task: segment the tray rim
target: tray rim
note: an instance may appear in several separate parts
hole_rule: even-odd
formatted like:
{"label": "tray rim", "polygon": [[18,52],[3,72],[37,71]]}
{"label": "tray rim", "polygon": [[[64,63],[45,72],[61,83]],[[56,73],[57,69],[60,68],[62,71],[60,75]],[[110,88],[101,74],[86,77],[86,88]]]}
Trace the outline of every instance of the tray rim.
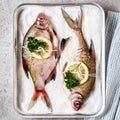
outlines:
{"label": "tray rim", "polygon": [[[82,117],[87,118],[89,118],[101,116],[99,115],[103,114],[105,107],[105,76],[106,72],[105,65],[105,14],[103,8],[101,6],[94,2],[81,3],[77,3],[78,2],[74,3],[25,3],[21,4],[15,8],[13,15],[13,40],[14,38],[13,44],[14,42],[13,47],[13,66],[14,64],[13,69],[13,105],[14,109],[19,116],[26,118],[84,118]],[[28,5],[32,5],[49,6],[69,6],[69,5],[73,6],[80,5],[78,6],[85,5],[91,5],[95,6],[99,8],[102,14],[103,21],[102,28],[101,41],[102,39],[102,47],[103,49],[101,53],[102,55],[102,60],[104,64],[103,64],[101,69],[102,71],[102,78],[101,83],[102,81],[102,87],[101,92],[103,96],[102,99],[102,105],[99,111],[93,114],[88,115],[87,113],[87,115],[79,113],[67,114],[56,114],[52,113],[51,115],[51,113],[43,114],[34,114],[21,112],[21,111],[18,107],[16,103],[17,103],[16,98],[15,98],[17,95],[17,75],[15,75],[16,71],[16,64],[14,63],[17,63],[15,59],[16,57],[16,52],[15,54],[17,47],[16,40],[17,36],[16,38],[16,32],[15,32],[17,28],[16,26],[17,22],[16,20],[17,14],[20,8],[26,6],[30,6]]]}

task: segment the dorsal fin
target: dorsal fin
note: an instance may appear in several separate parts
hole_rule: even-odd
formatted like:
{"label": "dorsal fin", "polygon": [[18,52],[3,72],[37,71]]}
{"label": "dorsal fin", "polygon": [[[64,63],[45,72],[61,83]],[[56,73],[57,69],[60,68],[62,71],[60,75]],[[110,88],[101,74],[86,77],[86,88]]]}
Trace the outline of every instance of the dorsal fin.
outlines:
{"label": "dorsal fin", "polygon": [[96,61],[95,50],[94,45],[92,39],[91,41],[89,51],[90,56],[92,57],[94,61]]}

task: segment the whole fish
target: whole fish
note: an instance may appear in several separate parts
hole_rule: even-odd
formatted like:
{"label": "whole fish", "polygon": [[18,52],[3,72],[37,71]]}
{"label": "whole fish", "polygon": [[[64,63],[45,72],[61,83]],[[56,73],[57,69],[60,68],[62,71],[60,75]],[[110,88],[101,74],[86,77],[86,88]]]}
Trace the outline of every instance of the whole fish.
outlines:
{"label": "whole fish", "polygon": [[[33,81],[34,85],[35,91],[29,105],[28,109],[31,109],[34,105],[35,104],[38,97],[41,96],[49,109],[52,111],[52,106],[48,95],[45,89],[45,86],[48,81],[52,79],[55,79],[56,65],[58,61],[59,57],[59,40],[55,31],[50,21],[47,16],[43,13],[40,13],[37,17],[36,21],[35,22],[30,28],[25,36],[23,43],[22,55],[23,59],[23,67],[25,72],[28,78],[28,72],[29,72]],[[47,50],[49,51],[41,51],[43,52],[43,57],[39,58],[41,57],[39,55],[35,55],[33,51],[32,53],[28,48],[28,39],[32,39],[33,40],[38,39],[36,38],[46,40],[47,43],[51,45],[46,46],[52,48]],[[47,53],[46,55],[48,56],[44,57],[44,54],[45,52]],[[34,42],[32,41],[30,42],[34,44]],[[40,48],[40,50],[44,50],[42,49]]]}
{"label": "whole fish", "polygon": [[[91,39],[90,49],[88,46],[84,38],[82,30],[82,22],[83,12],[81,8],[81,15],[79,15],[76,21],[73,21],[66,11],[62,9],[62,13],[64,18],[68,25],[72,30],[76,36],[76,38],[71,38],[63,39],[61,42],[61,48],[63,51],[62,56],[65,57],[66,61],[64,64],[63,70],[64,84],[65,92],[66,92],[71,103],[73,109],[77,111],[81,108],[81,106],[90,93],[93,88],[95,82],[96,70],[96,62],[94,46],[92,41]],[[81,64],[85,68],[88,73],[85,74],[87,74],[86,79],[83,83],[77,83],[75,82],[76,78],[73,77],[69,71],[67,72],[65,77],[65,71],[71,63],[71,65],[74,63],[80,63],[77,67]],[[66,75],[68,77],[73,80],[75,86],[71,87],[69,86],[72,84],[65,85],[66,79]],[[78,73],[80,74],[76,76],[82,76],[82,74]],[[70,45],[71,41],[72,42],[71,47]],[[68,45],[69,47],[67,47]]]}

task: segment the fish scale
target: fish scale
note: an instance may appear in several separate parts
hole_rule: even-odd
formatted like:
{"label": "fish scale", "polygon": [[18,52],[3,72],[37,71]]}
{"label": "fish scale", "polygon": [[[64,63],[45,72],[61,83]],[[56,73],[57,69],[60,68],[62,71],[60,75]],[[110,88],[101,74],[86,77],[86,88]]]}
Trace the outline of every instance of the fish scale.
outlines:
{"label": "fish scale", "polygon": [[[70,100],[72,108],[76,111],[78,111],[91,92],[94,86],[95,81],[96,77],[96,66],[95,53],[94,46],[92,40],[91,41],[90,48],[88,48],[88,46],[84,38],[82,31],[82,22],[83,12],[81,8],[81,18],[79,15],[78,20],[79,21],[73,21],[69,15],[68,15],[66,11],[62,9],[62,13],[64,18],[68,25],[76,35],[77,37],[77,39],[72,38],[69,42],[70,45],[70,41],[78,48],[72,49],[71,59],[67,59],[67,60],[63,68],[63,73],[65,73],[64,71],[67,65],[66,63],[70,63],[72,61],[76,61],[76,60],[84,63],[87,67],[89,72],[88,76],[87,81],[83,82],[85,83],[79,84],[79,85],[69,89],[66,86],[64,87],[65,91],[69,91],[68,97]],[[67,47],[68,43],[67,45],[65,41],[63,46],[63,44],[62,43],[62,48],[63,48]],[[63,53],[67,52],[68,49],[63,49]],[[64,55],[63,56],[64,58]],[[63,75],[64,77],[64,74]]]}
{"label": "fish scale", "polygon": [[[51,81],[54,77],[55,79],[56,71],[56,65],[59,59],[59,40],[55,31],[52,25],[50,20],[48,18],[44,13],[40,13],[37,17],[35,22],[30,28],[26,34],[24,38],[22,51],[23,63],[23,67],[25,72],[28,78],[28,72],[29,72],[33,81],[35,92],[34,91],[33,96],[31,99],[30,103],[28,107],[28,110],[32,108],[35,104],[39,96],[43,98],[41,99],[44,99],[46,105],[52,112],[52,107],[50,99],[45,89],[45,86],[50,79]],[[39,59],[39,57],[35,57],[35,54],[33,57],[33,53],[30,52],[28,48],[27,50],[26,48],[28,45],[28,39],[29,37],[36,38],[41,38],[47,40],[48,43],[52,44],[52,51],[50,51],[50,52],[51,54],[46,58]],[[49,52],[49,51],[45,51],[48,52]]]}

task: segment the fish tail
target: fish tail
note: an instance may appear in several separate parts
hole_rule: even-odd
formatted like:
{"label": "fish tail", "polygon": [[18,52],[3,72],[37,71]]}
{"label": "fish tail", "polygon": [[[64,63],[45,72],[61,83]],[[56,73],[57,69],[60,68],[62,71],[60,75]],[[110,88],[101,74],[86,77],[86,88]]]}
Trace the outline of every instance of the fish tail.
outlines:
{"label": "fish tail", "polygon": [[29,104],[28,110],[29,110],[34,106],[36,102],[38,97],[41,96],[43,101],[44,101],[48,108],[52,111],[52,106],[48,95],[46,91],[44,90],[35,90],[33,95]]}
{"label": "fish tail", "polygon": [[65,10],[61,8],[63,16],[65,20],[69,26],[71,28],[75,30],[76,31],[80,31],[81,30],[82,22],[82,18],[83,14],[82,14],[82,10],[80,7],[81,11],[81,12],[79,12],[78,16],[75,21],[71,18]]}
{"label": "fish tail", "polygon": [[37,90],[35,90],[30,102],[28,108],[29,111],[35,104],[39,95],[40,95],[40,91],[39,93]]}
{"label": "fish tail", "polygon": [[82,24],[83,12],[82,8],[80,6],[80,12],[78,14],[78,18],[76,19],[76,23],[78,27],[80,27],[81,30],[82,28]]}
{"label": "fish tail", "polygon": [[61,8],[62,12],[62,14],[65,20],[70,28],[73,29],[77,36],[79,40],[81,46],[83,46],[82,50],[83,49],[86,48],[84,49],[88,50],[88,46],[84,38],[84,36],[82,30],[82,25],[83,11],[81,7],[80,8],[80,13],[79,11],[78,16],[75,22],[74,20],[73,20],[65,10]]}

